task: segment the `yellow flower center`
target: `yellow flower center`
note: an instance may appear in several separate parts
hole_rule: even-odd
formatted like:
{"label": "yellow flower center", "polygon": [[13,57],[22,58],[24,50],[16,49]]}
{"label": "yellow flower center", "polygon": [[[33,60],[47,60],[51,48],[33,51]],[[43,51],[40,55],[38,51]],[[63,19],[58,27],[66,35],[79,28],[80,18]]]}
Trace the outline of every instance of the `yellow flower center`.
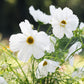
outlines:
{"label": "yellow flower center", "polygon": [[32,36],[29,36],[26,41],[28,44],[33,44],[34,42],[34,40]]}
{"label": "yellow flower center", "polygon": [[62,20],[60,23],[61,28],[62,27],[65,27],[66,23],[67,24],[65,20]]}
{"label": "yellow flower center", "polygon": [[43,66],[46,66],[47,64],[46,60],[45,62],[44,60]]}

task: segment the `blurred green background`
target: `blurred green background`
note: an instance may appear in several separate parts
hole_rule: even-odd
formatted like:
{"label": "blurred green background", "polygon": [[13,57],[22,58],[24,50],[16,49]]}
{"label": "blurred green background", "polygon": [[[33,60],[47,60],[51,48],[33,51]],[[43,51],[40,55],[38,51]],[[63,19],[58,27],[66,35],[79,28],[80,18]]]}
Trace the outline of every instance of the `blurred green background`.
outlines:
{"label": "blurred green background", "polygon": [[[75,15],[76,14],[80,20],[81,23],[81,21],[84,22],[84,0],[0,0],[0,32],[3,36],[4,37],[8,37],[12,34],[20,32],[19,25],[20,22],[26,20],[24,19],[28,19],[30,22],[31,23],[35,26],[36,29],[38,24],[38,23],[35,22],[33,18],[29,13],[29,10],[28,10],[31,5],[32,5],[36,8],[34,9],[39,9],[46,13],[47,14],[49,14],[49,6],[52,4],[56,6],[57,7],[61,7],[63,8],[67,6],[68,7],[72,9]],[[45,28],[44,29],[45,31]]]}

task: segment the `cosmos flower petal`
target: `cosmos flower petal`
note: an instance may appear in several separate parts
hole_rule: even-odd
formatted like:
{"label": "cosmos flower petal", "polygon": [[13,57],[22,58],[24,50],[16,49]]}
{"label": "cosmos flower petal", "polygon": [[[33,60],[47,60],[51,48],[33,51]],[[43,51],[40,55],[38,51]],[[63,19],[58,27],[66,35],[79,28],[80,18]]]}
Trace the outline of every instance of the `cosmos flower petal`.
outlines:
{"label": "cosmos flower petal", "polygon": [[66,18],[68,18],[66,28],[72,31],[76,30],[77,26],[78,28],[79,21],[78,17],[76,15],[72,15],[68,17]]}
{"label": "cosmos flower petal", "polygon": [[33,25],[30,24],[28,20],[26,20],[22,22],[19,24],[21,30],[23,34],[29,34],[27,33],[31,31],[29,30],[32,30]]}
{"label": "cosmos flower petal", "polygon": [[74,63],[74,57],[72,55],[69,59],[69,63],[72,67]]}
{"label": "cosmos flower petal", "polygon": [[56,9],[54,5],[50,5],[49,7],[51,15],[53,15]]}
{"label": "cosmos flower petal", "polygon": [[41,70],[41,68],[37,68],[36,73],[35,75],[37,79],[39,79],[43,77],[46,77],[48,74],[49,73],[45,70]]}
{"label": "cosmos flower petal", "polygon": [[41,40],[38,39],[37,42],[38,40],[38,45],[44,50],[46,50],[50,43],[50,40],[48,36],[45,32],[42,31],[38,33],[37,38],[41,38],[39,39]]}
{"label": "cosmos flower petal", "polygon": [[[74,54],[78,54],[83,50],[78,48],[81,48],[82,46],[81,42],[77,41],[79,42],[74,43],[69,49],[69,51],[67,57],[66,56],[65,61],[69,59],[69,62],[72,66],[73,64],[73,62],[74,58],[70,55],[75,51],[76,51]],[[79,49],[78,51],[75,50]],[[70,61],[72,61],[72,65],[71,62]],[[70,58],[70,56],[71,56],[71,57]]]}
{"label": "cosmos flower petal", "polygon": [[23,45],[25,41],[26,38],[25,35],[24,35],[20,33],[18,34],[12,35],[9,40],[10,41],[9,45],[10,43],[10,49],[15,52],[21,49],[24,45]]}
{"label": "cosmos flower petal", "polygon": [[67,7],[66,6],[63,10],[63,12],[65,15],[66,13],[68,17],[69,15],[69,18],[71,14],[72,16],[73,12],[73,11]]}
{"label": "cosmos flower petal", "polygon": [[55,72],[56,68],[59,67],[60,67],[59,64],[59,62],[51,61],[53,60],[48,60],[49,65],[48,72],[52,72],[50,73]]}
{"label": "cosmos flower petal", "polygon": [[84,75],[84,71],[83,70],[84,68],[82,67],[80,67],[76,69],[77,70],[72,73],[72,77],[77,77],[82,78]]}
{"label": "cosmos flower petal", "polygon": [[[34,53],[33,54],[36,59],[39,59],[43,57],[44,55],[44,51],[39,48],[37,48],[33,49]],[[37,51],[38,51],[38,52],[37,53]]]}
{"label": "cosmos flower petal", "polygon": [[53,28],[53,34],[60,39],[64,36],[64,30],[61,28]]}
{"label": "cosmos flower petal", "polygon": [[32,55],[32,53],[31,49],[26,48],[26,46],[23,46],[25,47],[21,49],[18,53],[18,59],[24,62],[27,62]]}
{"label": "cosmos flower petal", "polygon": [[82,21],[79,26],[80,29],[83,29],[84,27],[84,23]]}
{"label": "cosmos flower petal", "polygon": [[[69,48],[69,52],[70,54],[74,52],[74,51],[82,47],[81,41],[80,43],[79,41],[75,43]],[[76,51],[75,54],[79,54],[82,50],[81,48],[80,50]]]}
{"label": "cosmos flower petal", "polygon": [[29,9],[29,13],[32,15],[36,22],[39,21],[44,23],[45,24],[49,23],[51,19],[51,16],[49,15],[47,15],[38,9],[39,10],[35,10],[33,6],[32,5]]}
{"label": "cosmos flower petal", "polygon": [[2,77],[0,77],[0,84],[8,84],[4,78]]}
{"label": "cosmos flower petal", "polygon": [[71,38],[73,35],[72,31],[69,31],[67,28],[65,32],[65,33],[68,38]]}
{"label": "cosmos flower petal", "polygon": [[56,40],[53,36],[49,36],[50,40],[50,43],[46,50],[46,51],[50,53],[55,51],[54,44],[55,46]]}

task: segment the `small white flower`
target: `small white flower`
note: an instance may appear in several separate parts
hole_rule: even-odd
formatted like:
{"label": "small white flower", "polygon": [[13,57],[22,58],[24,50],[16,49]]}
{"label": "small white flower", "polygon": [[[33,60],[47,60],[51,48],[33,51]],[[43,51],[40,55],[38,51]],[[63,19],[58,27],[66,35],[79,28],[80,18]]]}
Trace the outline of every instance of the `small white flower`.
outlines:
{"label": "small white flower", "polygon": [[45,24],[49,23],[51,16],[49,15],[47,15],[39,10],[40,9],[37,10],[36,11],[32,5],[29,9],[30,14],[32,15],[35,20],[35,21],[39,21],[44,23]]}
{"label": "small white flower", "polygon": [[37,79],[44,77],[46,77],[48,74],[48,72],[52,73],[55,72],[56,68],[56,67],[60,67],[59,64],[59,62],[52,61],[52,60],[45,59],[39,63],[36,73],[36,78],[39,78]]}
{"label": "small white flower", "polygon": [[82,67],[78,68],[77,70],[72,73],[72,77],[79,77],[80,78],[84,76],[84,68]]}
{"label": "small white flower", "polygon": [[20,26],[22,33],[16,34],[11,36],[9,40],[10,41],[9,45],[10,43],[10,49],[15,52],[18,51],[19,51],[18,54],[18,58],[24,62],[27,62],[29,58],[33,55],[36,59],[38,59],[44,56],[44,52],[47,48],[45,47],[48,47],[50,43],[50,40],[48,36],[45,32],[37,32],[36,30],[32,30],[32,26],[26,19],[25,22],[21,22],[20,25]]}
{"label": "small white flower", "polygon": [[[79,54],[83,50],[78,48],[81,48],[82,46],[81,42],[78,41],[78,42],[75,43],[69,48],[68,56],[65,58],[65,62],[67,59],[69,59],[69,63],[73,66],[74,57],[73,56],[70,56],[73,52],[75,52],[74,54]],[[75,50],[79,49],[78,51]],[[76,51],[76,52],[75,51]]]}
{"label": "small white flower", "polygon": [[0,84],[7,84],[7,83],[3,77],[0,77]]}
{"label": "small white flower", "polygon": [[55,51],[54,44],[55,46],[56,40],[53,36],[49,36],[50,40],[50,43],[46,50],[48,50],[46,51],[50,53]]}
{"label": "small white flower", "polygon": [[29,11],[32,16],[33,16],[36,21],[40,21],[46,24],[48,24],[48,23],[52,25],[53,29],[53,34],[60,39],[64,36],[64,34],[69,38],[71,38],[73,35],[72,31],[76,30],[77,26],[78,26],[79,20],[77,16],[73,14],[72,10],[66,7],[62,10],[61,8],[57,8],[56,10],[55,6],[51,5],[50,8],[50,14],[52,15],[47,15],[40,11],[41,10],[36,10],[32,7],[29,8]]}
{"label": "small white flower", "polygon": [[84,23],[82,21],[79,26],[80,29],[83,29],[84,27]]}

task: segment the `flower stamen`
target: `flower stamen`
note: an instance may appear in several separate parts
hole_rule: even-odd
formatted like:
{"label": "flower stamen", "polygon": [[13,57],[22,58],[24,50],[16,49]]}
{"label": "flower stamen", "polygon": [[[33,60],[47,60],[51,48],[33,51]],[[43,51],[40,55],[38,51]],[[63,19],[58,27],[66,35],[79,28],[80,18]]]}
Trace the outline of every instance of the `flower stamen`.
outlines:
{"label": "flower stamen", "polygon": [[46,66],[47,64],[46,60],[45,62],[44,60],[43,66]]}
{"label": "flower stamen", "polygon": [[26,41],[28,44],[33,44],[34,42],[34,40],[32,36],[29,36]]}
{"label": "flower stamen", "polygon": [[67,24],[65,20],[62,20],[60,23],[61,28],[62,27],[65,27],[66,23]]}

